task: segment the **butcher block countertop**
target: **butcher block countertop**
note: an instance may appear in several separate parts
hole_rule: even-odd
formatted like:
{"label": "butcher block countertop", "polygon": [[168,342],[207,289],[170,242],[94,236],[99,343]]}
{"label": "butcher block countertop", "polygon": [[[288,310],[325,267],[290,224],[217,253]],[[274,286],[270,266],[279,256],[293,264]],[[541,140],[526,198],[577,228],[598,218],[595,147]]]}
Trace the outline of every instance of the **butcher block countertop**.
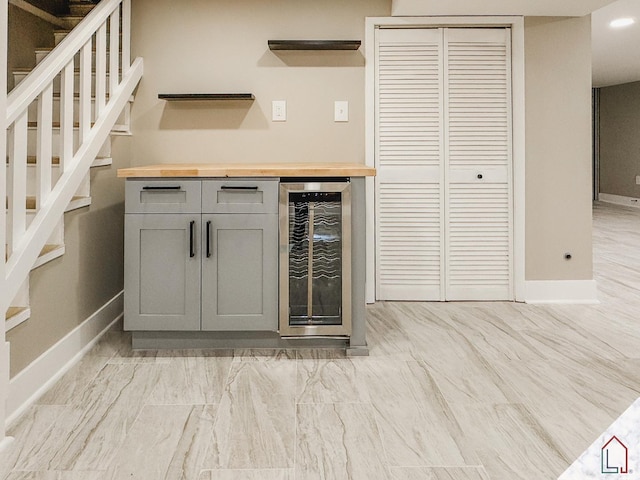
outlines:
{"label": "butcher block countertop", "polygon": [[375,168],[360,164],[352,163],[300,163],[226,164],[161,164],[119,169],[117,175],[122,178],[163,178],[186,177],[317,177],[376,176]]}

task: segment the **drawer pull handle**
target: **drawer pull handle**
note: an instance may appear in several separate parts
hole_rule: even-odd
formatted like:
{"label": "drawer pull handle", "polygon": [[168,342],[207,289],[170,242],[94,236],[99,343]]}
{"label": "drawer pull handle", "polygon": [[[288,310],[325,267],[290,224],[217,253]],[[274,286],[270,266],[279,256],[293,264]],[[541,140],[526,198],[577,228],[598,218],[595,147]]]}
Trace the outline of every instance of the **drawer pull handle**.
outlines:
{"label": "drawer pull handle", "polygon": [[194,235],[195,234],[194,229],[195,231],[195,221],[191,220],[193,221],[190,221],[190,228],[189,226],[190,234],[190,247],[189,251],[190,255],[191,258],[195,257]]}
{"label": "drawer pull handle", "polygon": [[143,190],[180,190],[181,186],[177,185],[179,186],[145,186],[144,185]]}
{"label": "drawer pull handle", "polygon": [[482,179],[483,178],[483,174],[478,174],[477,177],[478,179]]}
{"label": "drawer pull handle", "polygon": [[258,190],[258,186],[221,186],[221,190],[228,191],[244,191],[242,192],[250,191],[257,192]]}
{"label": "drawer pull handle", "polygon": [[212,256],[211,241],[211,227],[212,223],[211,221],[207,221],[206,226],[206,257],[209,258]]}

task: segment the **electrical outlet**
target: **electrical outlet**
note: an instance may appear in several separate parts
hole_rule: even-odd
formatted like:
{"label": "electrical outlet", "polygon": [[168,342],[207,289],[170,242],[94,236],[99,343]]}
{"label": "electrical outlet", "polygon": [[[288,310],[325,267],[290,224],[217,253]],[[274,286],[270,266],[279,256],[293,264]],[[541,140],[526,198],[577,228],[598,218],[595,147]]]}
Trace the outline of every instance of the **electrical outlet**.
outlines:
{"label": "electrical outlet", "polygon": [[286,100],[273,100],[272,103],[272,121],[279,121],[283,122],[286,121]]}

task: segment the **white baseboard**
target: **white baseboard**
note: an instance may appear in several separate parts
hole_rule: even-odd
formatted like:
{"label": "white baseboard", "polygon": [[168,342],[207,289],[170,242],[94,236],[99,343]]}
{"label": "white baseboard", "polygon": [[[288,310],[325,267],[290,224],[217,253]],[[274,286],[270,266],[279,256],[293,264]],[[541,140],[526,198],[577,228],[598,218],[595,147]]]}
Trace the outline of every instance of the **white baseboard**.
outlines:
{"label": "white baseboard", "polygon": [[7,418],[5,424],[9,426],[15,420],[91,349],[108,329],[123,316],[123,291],[121,291],[93,314],[46,351],[23,370],[10,380],[7,407]]}
{"label": "white baseboard", "polygon": [[599,201],[619,205],[627,206],[631,207],[640,208],[640,199],[632,197],[628,197],[611,194],[599,193],[598,198]]}
{"label": "white baseboard", "polygon": [[552,281],[526,281],[526,289],[525,302],[533,304],[546,304],[550,303],[561,304],[595,304],[599,303],[597,296],[597,286],[595,280],[554,280]]}

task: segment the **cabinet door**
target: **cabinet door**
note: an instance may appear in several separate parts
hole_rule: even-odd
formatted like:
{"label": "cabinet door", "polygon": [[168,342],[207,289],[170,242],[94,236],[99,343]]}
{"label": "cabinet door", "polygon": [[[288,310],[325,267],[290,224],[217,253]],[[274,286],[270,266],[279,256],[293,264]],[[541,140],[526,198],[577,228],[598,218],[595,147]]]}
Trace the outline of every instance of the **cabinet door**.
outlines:
{"label": "cabinet door", "polygon": [[125,219],[125,313],[124,326],[126,330],[200,330],[200,285],[201,255],[199,250],[200,228],[200,215],[178,214],[126,214]]}
{"label": "cabinet door", "polygon": [[202,330],[230,331],[250,330],[273,331],[277,330],[278,241],[278,214],[212,214],[202,216],[203,227],[202,298]]}

